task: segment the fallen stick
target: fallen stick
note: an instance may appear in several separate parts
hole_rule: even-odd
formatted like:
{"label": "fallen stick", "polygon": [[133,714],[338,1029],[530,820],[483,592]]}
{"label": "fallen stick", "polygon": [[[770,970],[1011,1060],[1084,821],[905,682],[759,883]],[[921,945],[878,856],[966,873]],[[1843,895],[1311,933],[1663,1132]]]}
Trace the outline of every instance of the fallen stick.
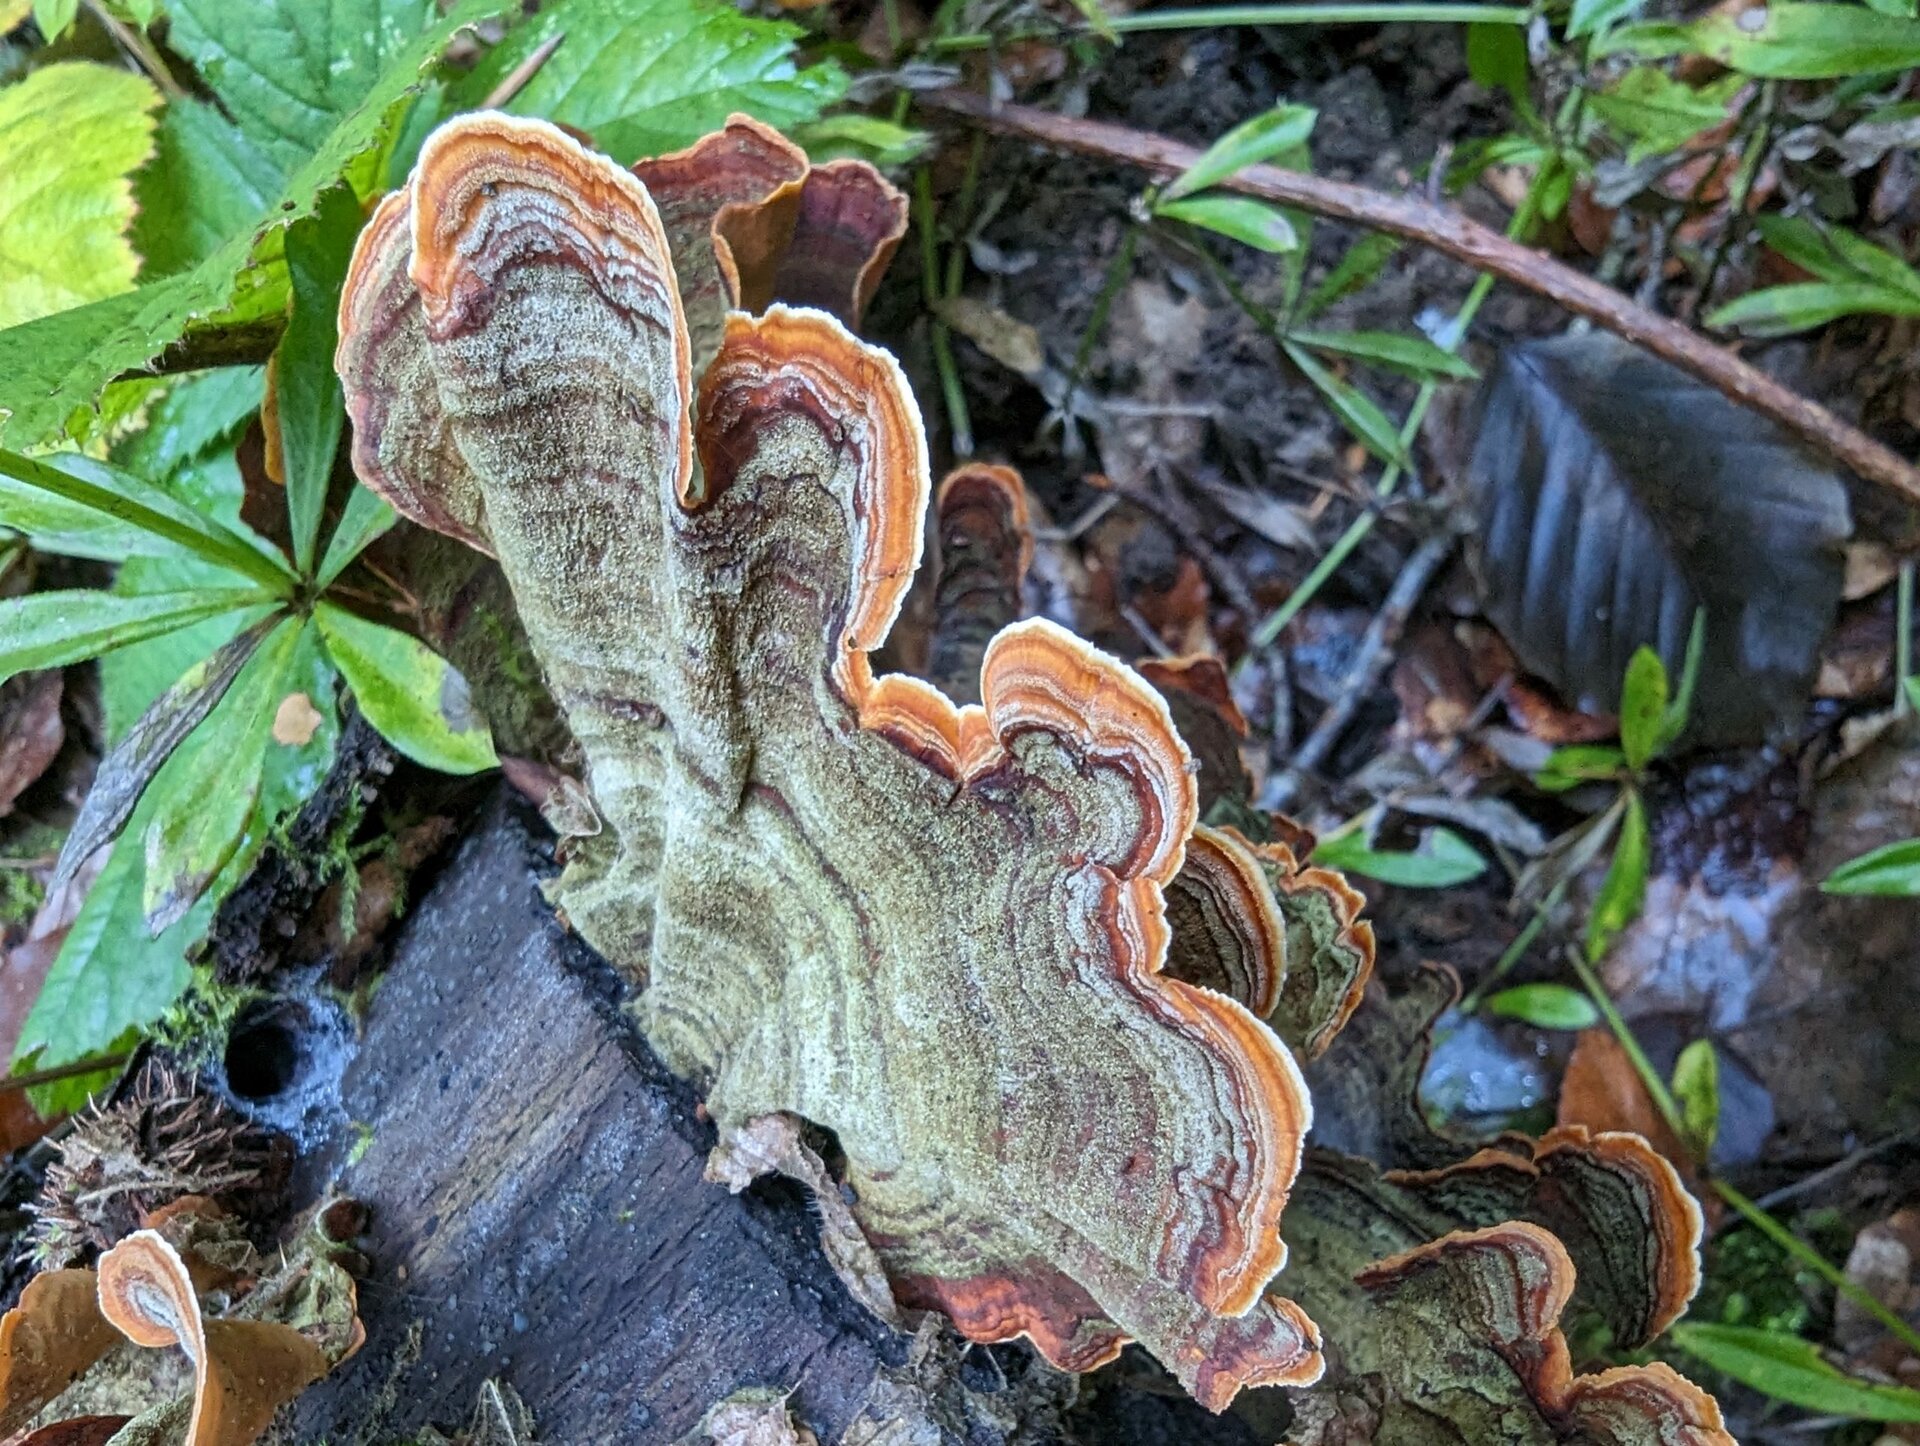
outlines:
{"label": "fallen stick", "polygon": [[[1920,502],[1920,469],[1818,404],[1790,390],[1689,327],[1641,307],[1610,286],[1477,223],[1452,207],[1264,164],[1247,167],[1219,183],[1222,188],[1410,239],[1537,293],[1687,371],[1734,400],[1775,421],[1804,442],[1843,463],[1864,480],[1893,491],[1909,502]],[[1197,148],[1155,134],[1105,122],[1062,116],[1028,106],[995,103],[973,92],[949,88],[919,94],[919,103],[935,111],[965,118],[990,131],[1168,176],[1185,171],[1202,154]]]}

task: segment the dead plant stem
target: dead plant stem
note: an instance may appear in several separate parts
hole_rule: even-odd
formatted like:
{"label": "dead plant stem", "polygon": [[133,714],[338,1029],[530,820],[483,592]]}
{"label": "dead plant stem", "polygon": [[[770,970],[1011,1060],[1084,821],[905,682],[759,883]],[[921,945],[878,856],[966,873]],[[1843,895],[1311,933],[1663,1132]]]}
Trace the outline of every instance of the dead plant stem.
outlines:
{"label": "dead plant stem", "polygon": [[1263,806],[1285,811],[1297,793],[1301,778],[1317,769],[1325,761],[1394,656],[1395,648],[1416,603],[1458,539],[1449,529],[1427,539],[1410,556],[1393,583],[1382,606],[1365,631],[1353,664],[1336,695],[1291,760],[1285,772],[1271,784],[1261,800]]}
{"label": "dead plant stem", "polygon": [[[1418,241],[1492,276],[1518,284],[1648,350],[1777,423],[1809,445],[1845,464],[1862,478],[1913,502],[1920,502],[1920,469],[1810,400],[1795,393],[1689,327],[1641,307],[1610,286],[1473,221],[1453,207],[1268,165],[1244,168],[1220,184],[1226,189]],[[1149,132],[1014,104],[999,105],[973,92],[950,88],[922,94],[920,103],[937,112],[961,117],[995,132],[1167,176],[1185,171],[1201,153],[1195,148]]]}

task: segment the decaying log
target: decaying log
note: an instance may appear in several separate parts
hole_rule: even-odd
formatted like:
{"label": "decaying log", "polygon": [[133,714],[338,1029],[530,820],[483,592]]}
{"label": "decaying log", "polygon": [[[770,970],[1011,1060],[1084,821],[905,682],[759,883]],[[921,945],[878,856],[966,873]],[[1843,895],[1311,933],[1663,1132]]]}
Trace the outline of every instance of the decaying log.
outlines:
{"label": "decaying log", "polygon": [[301,1402],[291,1440],[387,1439],[426,1424],[463,1422],[485,1378],[505,1377],[532,1409],[544,1441],[674,1443],[715,1403],[745,1385],[794,1389],[793,1409],[833,1440],[856,1414],[877,1370],[901,1359],[904,1345],[847,1299],[820,1253],[810,1216],[793,1189],[764,1182],[738,1198],[700,1178],[712,1137],[690,1090],[660,1067],[617,1014],[611,973],[559,925],[537,894],[538,846],[518,818],[498,808],[407,922],[341,1084],[340,1113],[326,1162],[341,1165],[338,1187],[372,1205],[371,1276],[360,1296],[370,1339],[358,1357]]}

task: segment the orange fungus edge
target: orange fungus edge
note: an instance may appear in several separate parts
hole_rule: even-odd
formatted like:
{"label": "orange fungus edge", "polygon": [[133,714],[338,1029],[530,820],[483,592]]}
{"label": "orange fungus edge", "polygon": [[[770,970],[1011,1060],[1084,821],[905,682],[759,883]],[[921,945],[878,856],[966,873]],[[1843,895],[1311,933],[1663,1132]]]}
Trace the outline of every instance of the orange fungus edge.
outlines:
{"label": "orange fungus edge", "polygon": [[549,122],[497,112],[478,112],[457,117],[431,132],[423,146],[411,183],[416,203],[412,209],[413,251],[410,274],[420,292],[430,321],[457,304],[458,288],[475,261],[459,244],[477,212],[502,204],[502,191],[522,187],[554,198],[592,251],[605,255],[607,237],[625,232],[630,248],[657,263],[661,291],[667,299],[675,356],[676,405],[667,413],[677,419],[675,495],[686,499],[692,483],[692,431],[686,405],[692,394],[690,336],[664,228],[649,192],[637,177]]}

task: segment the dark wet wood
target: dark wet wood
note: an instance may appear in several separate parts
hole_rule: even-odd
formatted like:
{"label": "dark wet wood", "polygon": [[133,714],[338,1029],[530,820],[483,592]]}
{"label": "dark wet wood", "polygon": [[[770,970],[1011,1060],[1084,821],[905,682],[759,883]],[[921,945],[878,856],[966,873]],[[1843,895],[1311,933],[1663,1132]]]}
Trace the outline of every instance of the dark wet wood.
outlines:
{"label": "dark wet wood", "polygon": [[342,1083],[341,1108],[329,1153],[338,1162],[371,1130],[362,1155],[342,1171],[339,1187],[371,1203],[373,1276],[361,1289],[369,1343],[342,1371],[303,1398],[292,1440],[386,1440],[428,1423],[461,1423],[486,1377],[505,1378],[532,1408],[543,1442],[676,1442],[712,1404],[745,1385],[794,1390],[794,1409],[832,1441],[857,1412],[875,1371],[904,1346],[850,1302],[820,1255],[806,1206],[791,1189],[763,1184],[738,1199],[700,1178],[712,1131],[696,1117],[694,1094],[660,1067],[619,1016],[608,969],[559,927],[536,893],[540,850],[518,817],[498,808],[407,922]]}

